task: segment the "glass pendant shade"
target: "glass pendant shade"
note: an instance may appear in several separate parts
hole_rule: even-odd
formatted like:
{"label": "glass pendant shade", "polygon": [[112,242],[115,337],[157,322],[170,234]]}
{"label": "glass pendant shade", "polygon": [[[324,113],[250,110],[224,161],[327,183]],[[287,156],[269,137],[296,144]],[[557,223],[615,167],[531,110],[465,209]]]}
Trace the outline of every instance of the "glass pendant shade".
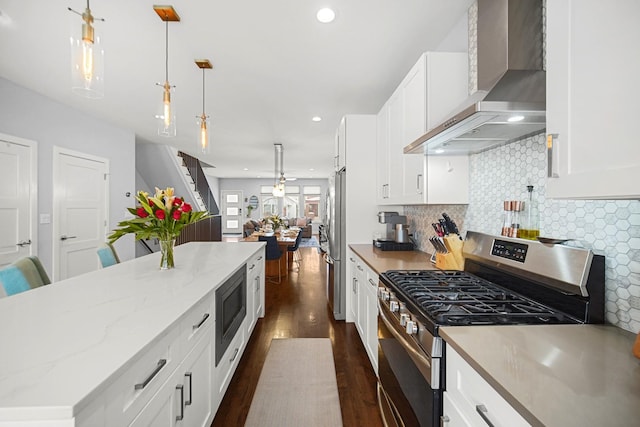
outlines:
{"label": "glass pendant shade", "polygon": [[95,34],[93,23],[94,19],[88,6],[82,14],[69,9],[74,13],[81,16],[84,22],[80,25],[80,20],[72,14],[70,44],[71,54],[72,91],[81,96],[94,99],[98,99],[104,97],[104,56],[105,52],[102,37]]}
{"label": "glass pendant shade", "polygon": [[171,101],[171,96],[175,89],[166,81],[162,87],[163,91],[162,103],[159,105],[158,112],[156,115],[157,123],[158,135],[165,137],[176,137],[176,115],[175,106]]}
{"label": "glass pendant shade", "polygon": [[210,149],[209,128],[209,117],[204,114],[198,118],[198,124],[199,128],[198,137],[198,141],[199,151],[203,154],[208,154]]}

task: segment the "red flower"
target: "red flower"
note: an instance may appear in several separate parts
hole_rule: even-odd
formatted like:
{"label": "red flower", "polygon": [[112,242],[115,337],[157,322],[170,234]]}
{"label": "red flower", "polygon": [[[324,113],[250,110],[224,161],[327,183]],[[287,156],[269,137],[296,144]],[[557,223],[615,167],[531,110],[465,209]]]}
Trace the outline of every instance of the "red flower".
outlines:
{"label": "red flower", "polygon": [[158,219],[163,220],[165,219],[165,211],[160,209],[159,209],[155,211],[155,215]]}
{"label": "red flower", "polygon": [[175,198],[173,202],[173,205],[177,207],[179,207],[183,204],[184,200],[181,198]]}
{"label": "red flower", "polygon": [[186,203],[184,203],[181,208],[182,211],[186,213],[187,213],[193,210],[190,204]]}
{"label": "red flower", "polygon": [[139,217],[144,218],[148,217],[148,214],[146,210],[142,207],[138,207],[136,212]]}
{"label": "red flower", "polygon": [[175,210],[172,214],[173,219],[177,221],[178,220],[180,220],[181,214],[182,214],[180,210]]}

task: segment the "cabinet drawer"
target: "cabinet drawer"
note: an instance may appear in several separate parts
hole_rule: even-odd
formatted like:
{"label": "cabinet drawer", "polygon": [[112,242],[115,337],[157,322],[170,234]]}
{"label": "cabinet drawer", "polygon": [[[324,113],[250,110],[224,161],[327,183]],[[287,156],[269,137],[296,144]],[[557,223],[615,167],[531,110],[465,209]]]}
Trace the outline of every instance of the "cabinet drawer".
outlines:
{"label": "cabinet drawer", "polygon": [[463,418],[468,420],[470,426],[486,427],[487,423],[483,418],[484,417],[497,427],[508,427],[530,426],[518,412],[451,347],[447,345],[446,352],[446,394]]}
{"label": "cabinet drawer", "polygon": [[190,352],[194,345],[200,337],[211,332],[214,321],[214,295],[213,292],[209,294],[188,311],[180,323],[181,334],[180,335],[180,347],[181,355],[185,356]]}
{"label": "cabinet drawer", "polygon": [[243,324],[236,334],[216,368],[216,383],[218,386],[214,392],[219,394],[221,399],[224,394],[242,355],[245,343],[245,332],[244,321]]}
{"label": "cabinet drawer", "polygon": [[107,392],[107,425],[128,425],[147,403],[152,396],[156,393],[180,363],[181,353],[179,344],[180,326],[176,325],[160,337],[140,354],[131,359],[131,365],[112,383]]}

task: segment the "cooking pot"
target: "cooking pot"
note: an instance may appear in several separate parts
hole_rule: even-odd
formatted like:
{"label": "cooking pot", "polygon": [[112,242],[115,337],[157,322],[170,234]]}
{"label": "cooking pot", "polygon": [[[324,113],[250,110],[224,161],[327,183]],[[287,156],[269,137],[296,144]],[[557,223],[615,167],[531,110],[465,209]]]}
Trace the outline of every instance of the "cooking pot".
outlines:
{"label": "cooking pot", "polygon": [[395,224],[395,242],[400,243],[409,243],[410,241],[408,227],[408,225],[404,224]]}

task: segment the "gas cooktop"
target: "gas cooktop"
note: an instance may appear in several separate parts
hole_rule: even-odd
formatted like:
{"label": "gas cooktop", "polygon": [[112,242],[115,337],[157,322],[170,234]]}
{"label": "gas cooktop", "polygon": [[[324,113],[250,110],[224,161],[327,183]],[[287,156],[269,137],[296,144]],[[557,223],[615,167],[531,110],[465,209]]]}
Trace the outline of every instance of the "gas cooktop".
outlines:
{"label": "gas cooktop", "polygon": [[469,273],[463,271],[395,270],[381,274],[381,280],[396,292],[398,299],[421,313],[434,326],[510,324],[541,324],[578,323],[578,321],[558,311]]}

